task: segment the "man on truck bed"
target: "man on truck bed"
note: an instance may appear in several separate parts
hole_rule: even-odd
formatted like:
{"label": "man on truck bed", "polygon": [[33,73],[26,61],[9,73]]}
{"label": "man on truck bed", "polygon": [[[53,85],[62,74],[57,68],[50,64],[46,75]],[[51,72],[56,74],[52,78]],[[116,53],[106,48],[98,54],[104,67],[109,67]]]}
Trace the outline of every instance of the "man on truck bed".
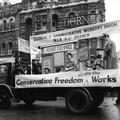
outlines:
{"label": "man on truck bed", "polygon": [[[105,34],[103,36],[106,41],[105,52],[105,54],[104,58],[106,62],[106,69],[117,69],[118,68],[117,59],[116,45],[115,44],[110,38],[109,35]],[[118,89],[118,97],[116,101],[117,104],[120,104],[120,92]]]}
{"label": "man on truck bed", "polygon": [[117,59],[116,45],[115,44],[110,38],[109,35],[104,34],[106,35],[103,36],[106,41],[105,51],[105,55],[104,58],[106,62],[106,69],[114,69],[118,68]]}

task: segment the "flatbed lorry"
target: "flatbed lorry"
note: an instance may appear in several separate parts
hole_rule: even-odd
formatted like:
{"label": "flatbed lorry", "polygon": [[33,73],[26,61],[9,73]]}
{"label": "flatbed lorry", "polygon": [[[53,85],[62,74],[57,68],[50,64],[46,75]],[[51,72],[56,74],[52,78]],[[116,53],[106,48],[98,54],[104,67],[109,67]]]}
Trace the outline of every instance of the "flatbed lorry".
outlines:
{"label": "flatbed lorry", "polygon": [[[41,47],[40,48],[42,52],[41,59],[42,57],[41,65],[42,65],[41,69],[42,69],[40,74],[25,74],[21,72],[20,71],[20,67],[16,62],[16,60],[12,62],[10,61],[2,62],[0,65],[1,72],[0,75],[0,108],[4,108],[5,109],[10,107],[11,105],[11,98],[15,102],[20,102],[21,100],[23,101],[28,105],[32,105],[36,100],[49,101],[53,101],[57,100],[58,97],[62,97],[65,98],[66,107],[73,113],[76,114],[84,114],[88,112],[92,109],[97,107],[102,104],[105,95],[108,91],[113,92],[111,91],[116,91],[116,92],[120,91],[120,73],[119,69],[113,69],[89,70],[85,70],[82,68],[81,62],[82,64],[84,60],[85,62],[88,56],[89,59],[89,51],[87,54],[87,50],[86,47],[82,48],[79,49],[79,45],[81,45],[80,41],[85,37],[85,40],[83,40],[83,45],[89,45],[84,43],[84,41],[89,42],[89,38],[88,40],[85,35],[81,35],[82,37],[83,38],[76,37],[77,39],[76,41],[74,37],[74,39],[70,40],[66,43],[67,38],[65,40],[63,35],[61,41],[63,42],[61,45],[61,42],[56,44],[53,40],[52,43],[48,45],[45,42],[44,46],[42,41],[39,45],[37,41],[37,45]],[[77,60],[76,65],[72,65],[76,68],[71,70],[68,70],[64,69],[64,71],[60,71],[60,69],[67,67],[68,68],[67,62],[65,61],[69,60],[65,57],[67,53],[71,53],[71,54],[76,56],[73,61],[75,62]],[[96,48],[94,53],[98,52],[99,53],[104,54],[105,50],[103,45],[102,48]],[[94,25],[85,27],[81,28],[78,28],[82,31],[83,28],[89,28],[89,29],[94,27]],[[102,23],[97,25],[104,26],[109,24],[111,23]],[[46,66],[49,70],[47,74],[46,75],[45,70]],[[100,40],[98,43],[98,39],[96,41],[98,44],[99,47]],[[61,62],[62,60],[62,55],[64,59],[64,62]],[[117,27],[118,22],[115,22],[117,25],[112,27]],[[114,30],[110,26],[109,30]],[[82,51],[80,55],[78,54],[80,50]],[[61,57],[60,61],[57,58]],[[78,57],[82,59],[83,60],[79,60]],[[90,33],[88,34],[94,34],[89,31]],[[104,41],[102,38],[102,42],[104,43]],[[33,35],[31,39],[35,38],[33,37]],[[59,36],[57,39],[61,38]],[[70,37],[73,38],[73,36]],[[70,52],[73,51],[75,52]],[[56,61],[58,60],[59,62]],[[108,63],[103,63],[106,64]]]}

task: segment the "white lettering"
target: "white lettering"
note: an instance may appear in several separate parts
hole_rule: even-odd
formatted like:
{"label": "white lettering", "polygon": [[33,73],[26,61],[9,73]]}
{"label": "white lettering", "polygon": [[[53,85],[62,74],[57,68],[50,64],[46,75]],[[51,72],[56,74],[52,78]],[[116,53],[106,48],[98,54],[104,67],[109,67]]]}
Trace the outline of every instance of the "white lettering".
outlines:
{"label": "white lettering", "polygon": [[85,23],[89,23],[85,17],[83,16],[76,16],[78,17],[66,18],[65,21],[65,25],[67,25],[69,27],[75,26],[84,25]]}
{"label": "white lettering", "polygon": [[43,49],[43,54],[51,53],[55,52],[59,52],[64,51],[74,50],[74,45],[72,44],[63,44],[65,45],[56,46],[48,47]]}

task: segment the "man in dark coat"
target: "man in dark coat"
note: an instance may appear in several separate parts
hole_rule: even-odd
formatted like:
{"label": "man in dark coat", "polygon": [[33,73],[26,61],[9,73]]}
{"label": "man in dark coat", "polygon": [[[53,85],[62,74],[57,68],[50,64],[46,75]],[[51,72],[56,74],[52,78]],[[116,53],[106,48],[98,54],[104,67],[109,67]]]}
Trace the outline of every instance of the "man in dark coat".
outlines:
{"label": "man in dark coat", "polygon": [[[106,69],[117,69],[118,67],[117,54],[116,50],[116,46],[114,42],[110,39],[109,35],[104,35],[104,37],[106,40],[105,53],[105,57],[104,58],[106,62]],[[117,104],[120,104],[120,91],[116,92],[118,93],[118,97],[116,101]]]}

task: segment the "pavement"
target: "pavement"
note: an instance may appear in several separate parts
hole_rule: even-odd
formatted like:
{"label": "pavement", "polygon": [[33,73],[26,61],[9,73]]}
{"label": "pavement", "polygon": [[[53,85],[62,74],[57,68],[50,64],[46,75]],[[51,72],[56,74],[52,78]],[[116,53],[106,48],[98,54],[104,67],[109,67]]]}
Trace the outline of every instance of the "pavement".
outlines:
{"label": "pavement", "polygon": [[18,104],[13,104],[9,110],[0,110],[0,120],[120,120],[120,106],[116,105],[115,102],[116,98],[114,97],[106,97],[104,100],[103,104],[100,106],[95,110],[88,114],[83,116],[79,115],[76,115],[72,114],[66,109],[64,99],[61,99],[61,98],[56,101],[48,102],[47,100],[46,102],[42,101],[36,101],[33,106],[29,107],[28,107],[22,102]]}

